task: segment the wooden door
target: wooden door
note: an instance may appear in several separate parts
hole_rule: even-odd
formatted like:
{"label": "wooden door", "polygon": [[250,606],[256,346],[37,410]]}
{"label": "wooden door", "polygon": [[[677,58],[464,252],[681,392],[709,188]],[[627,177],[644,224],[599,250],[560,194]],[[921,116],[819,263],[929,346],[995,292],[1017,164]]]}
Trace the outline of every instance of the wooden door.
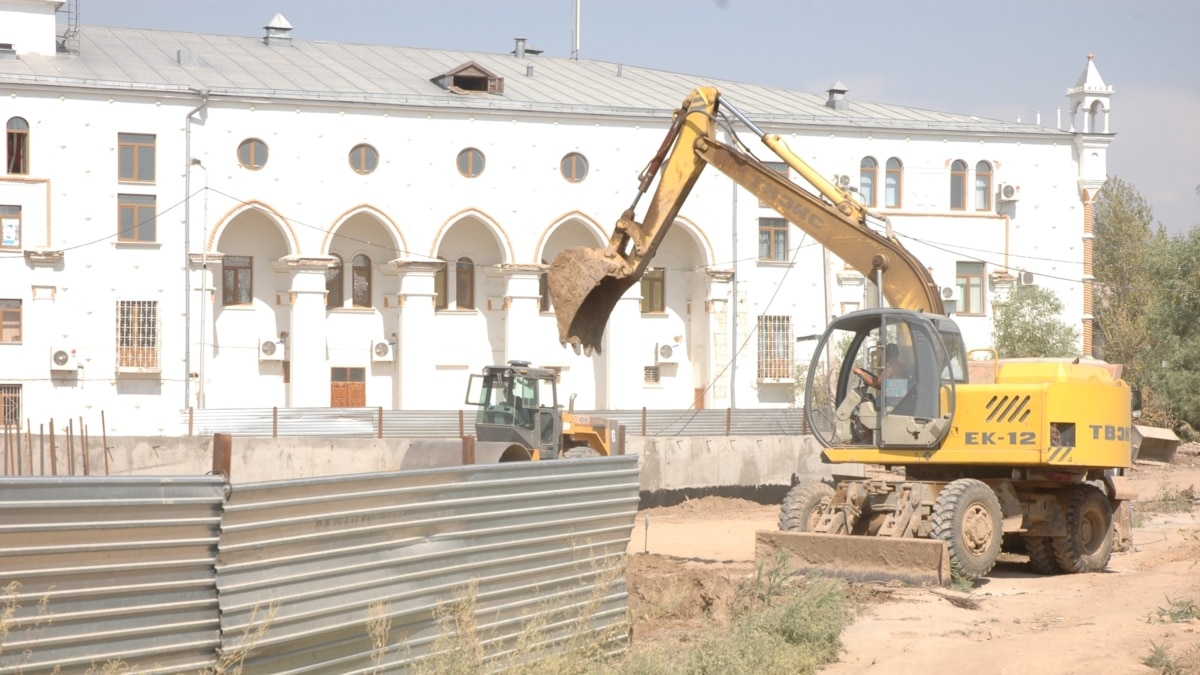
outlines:
{"label": "wooden door", "polygon": [[331,407],[365,407],[365,368],[350,368],[340,367],[331,369]]}

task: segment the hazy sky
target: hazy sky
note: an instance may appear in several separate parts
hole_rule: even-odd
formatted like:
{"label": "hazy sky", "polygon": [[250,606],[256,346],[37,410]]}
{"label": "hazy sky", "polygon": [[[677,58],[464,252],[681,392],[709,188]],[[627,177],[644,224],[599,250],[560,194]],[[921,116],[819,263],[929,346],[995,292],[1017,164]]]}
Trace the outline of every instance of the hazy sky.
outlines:
{"label": "hazy sky", "polygon": [[[1154,209],[1155,218],[1176,235],[1200,225],[1200,16],[1200,0],[992,0],[860,0],[853,2],[794,0],[582,0],[581,57],[697,75],[697,84],[706,76],[821,93],[837,79],[849,87],[849,98],[1032,123],[1040,110],[1042,125],[1055,126],[1058,106],[1068,118],[1065,90],[1074,85],[1091,52],[1104,82],[1114,87],[1109,129],[1117,134],[1109,153],[1108,172],[1135,186]],[[520,36],[549,56],[571,55],[573,0],[278,0],[79,0],[81,23],[256,36],[277,11],[294,26],[292,38],[506,53],[513,49],[513,38]]]}

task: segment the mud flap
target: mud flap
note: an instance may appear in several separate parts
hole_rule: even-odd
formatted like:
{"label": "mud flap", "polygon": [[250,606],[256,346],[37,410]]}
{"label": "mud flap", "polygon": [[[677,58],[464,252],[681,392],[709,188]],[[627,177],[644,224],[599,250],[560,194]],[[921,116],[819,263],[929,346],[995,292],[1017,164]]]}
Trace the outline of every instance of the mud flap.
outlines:
{"label": "mud flap", "polygon": [[815,573],[843,578],[853,581],[898,581],[915,586],[948,586],[951,580],[950,562],[947,547],[942,540],[823,534],[776,531],[758,531],[756,535],[756,557],[760,560],[772,560],[780,550],[788,551],[792,569],[800,573]]}

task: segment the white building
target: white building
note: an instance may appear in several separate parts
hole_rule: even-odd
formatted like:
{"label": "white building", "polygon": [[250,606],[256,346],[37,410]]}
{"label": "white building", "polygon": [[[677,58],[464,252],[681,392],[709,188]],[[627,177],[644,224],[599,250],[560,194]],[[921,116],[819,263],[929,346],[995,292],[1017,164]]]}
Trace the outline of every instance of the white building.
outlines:
{"label": "white building", "polygon": [[[642,302],[637,285],[612,314],[603,354],[586,358],[558,345],[554,315],[542,302],[541,273],[559,250],[574,245],[600,246],[636,193],[637,175],[661,143],[673,110],[694,86],[712,84],[768,132],[778,133],[814,167],[860,191],[953,295],[969,348],[990,345],[990,299],[1015,283],[1041,283],[1057,291],[1090,352],[1090,205],[1105,177],[1109,95],[1091,59],[1068,99],[1071,114],[1063,129],[857,101],[838,83],[825,94],[797,92],[604,62],[538,56],[519,41],[511,55],[297,41],[278,14],[257,38],[59,24],[52,0],[4,0],[0,9],[0,120],[7,124],[5,172],[0,173],[0,312],[0,387],[9,424],[106,415],[108,434],[176,434],[182,408],[349,406],[407,409],[461,409],[468,372],[513,358],[562,369],[562,389],[580,410],[792,405],[791,375],[809,357],[798,337],[821,332],[828,318],[871,303],[868,284],[715,170],[704,173],[653,262],[663,301]],[[659,344],[679,343],[672,363],[655,358]]]}

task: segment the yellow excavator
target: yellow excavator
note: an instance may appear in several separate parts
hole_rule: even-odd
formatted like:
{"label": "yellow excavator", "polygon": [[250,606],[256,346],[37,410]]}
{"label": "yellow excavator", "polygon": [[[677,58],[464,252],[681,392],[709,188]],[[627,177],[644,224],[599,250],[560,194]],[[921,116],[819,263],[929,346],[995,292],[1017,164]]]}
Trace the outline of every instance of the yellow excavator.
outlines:
{"label": "yellow excavator", "polygon": [[[779,532],[758,532],[759,551],[788,550],[798,569],[813,569],[862,580],[897,579],[916,584],[948,584],[953,576],[972,581],[991,572],[1006,537],[1023,545],[1033,569],[1043,574],[1093,572],[1106,568],[1116,539],[1128,541],[1128,500],[1134,497],[1122,472],[1132,464],[1131,422],[1134,399],[1130,387],[1102,362],[1032,359],[1003,361],[988,353],[988,383],[968,383],[968,373],[981,364],[968,358],[958,326],[945,313],[939,290],[927,269],[896,240],[886,219],[867,210],[849,192],[831,183],[796,155],[777,135],[765,134],[712,87],[694,89],[674,114],[667,137],[641,175],[637,197],[617,222],[606,248],[575,247],[562,251],[550,265],[548,284],[562,342],[587,353],[601,350],[605,324],[619,297],[642,276],[703,169],[711,165],[752,193],[860,273],[874,280],[888,307],[857,311],[832,320],[815,349],[805,388],[805,413],[827,462],[876,465],[904,472],[901,476],[796,484],[783,501]],[[820,194],[812,193],[763,163],[740,143],[725,112],[742,123]],[[640,223],[634,210],[656,178],[658,183]],[[729,123],[725,141],[717,135],[722,119]]]}

